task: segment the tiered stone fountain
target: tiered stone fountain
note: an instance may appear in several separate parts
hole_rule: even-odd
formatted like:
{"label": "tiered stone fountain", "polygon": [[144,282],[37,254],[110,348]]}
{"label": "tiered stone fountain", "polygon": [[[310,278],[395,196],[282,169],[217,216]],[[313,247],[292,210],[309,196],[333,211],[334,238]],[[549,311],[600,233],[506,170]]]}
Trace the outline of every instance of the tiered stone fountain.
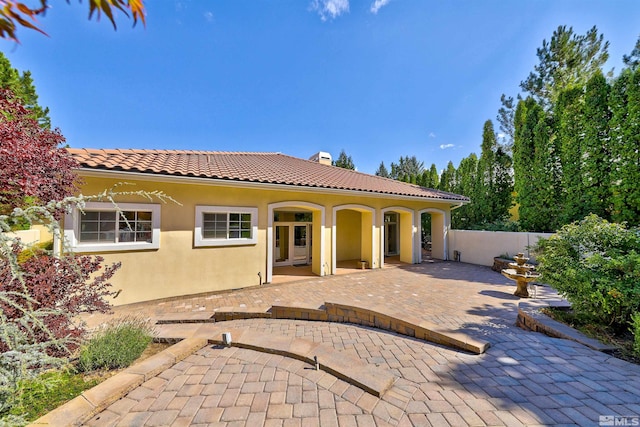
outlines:
{"label": "tiered stone fountain", "polygon": [[501,271],[502,275],[512,280],[516,281],[517,288],[513,295],[520,297],[527,298],[529,297],[528,288],[528,283],[533,281],[540,277],[540,273],[531,270],[535,268],[533,265],[525,263],[530,259],[525,257],[523,253],[519,253],[514,258],[515,262],[508,265],[513,268],[505,269]]}

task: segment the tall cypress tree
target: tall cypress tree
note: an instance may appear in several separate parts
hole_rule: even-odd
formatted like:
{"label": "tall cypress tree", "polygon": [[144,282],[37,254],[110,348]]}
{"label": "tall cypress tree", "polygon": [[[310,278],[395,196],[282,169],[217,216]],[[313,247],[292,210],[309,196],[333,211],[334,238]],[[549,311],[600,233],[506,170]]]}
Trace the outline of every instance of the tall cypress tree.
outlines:
{"label": "tall cypress tree", "polygon": [[582,186],[584,190],[584,204],[586,213],[593,213],[610,221],[612,206],[610,195],[611,181],[611,161],[609,125],[611,118],[611,111],[609,107],[609,97],[611,89],[602,72],[597,72],[586,84],[583,120],[584,124],[584,134],[582,156]]}
{"label": "tall cypress tree", "polygon": [[514,120],[515,130],[513,152],[513,161],[515,177],[514,183],[516,194],[516,200],[519,205],[519,220],[522,229],[530,231],[554,231],[558,225],[560,177],[558,148],[553,144],[552,131],[552,120],[538,103],[533,98],[529,97],[518,103]]}
{"label": "tall cypress tree", "polygon": [[434,188],[434,189],[438,188],[439,184],[439,176],[436,165],[432,163],[428,172],[429,176],[429,184],[430,182],[429,188]]}
{"label": "tall cypress tree", "polygon": [[471,199],[471,203],[465,205],[458,209],[452,213],[452,224],[454,228],[461,229],[470,229],[479,222],[479,202],[481,198],[476,192],[478,187],[476,183],[478,180],[477,172],[478,168],[478,159],[475,153],[471,153],[468,157],[462,159],[455,173],[456,181],[453,192],[469,197]]}
{"label": "tall cypress tree", "polygon": [[585,196],[582,180],[582,161],[584,130],[584,122],[582,115],[584,98],[582,88],[575,87],[561,92],[555,105],[555,123],[556,139],[560,148],[560,159],[562,167],[561,192],[562,205],[561,214],[561,223],[566,224],[581,219],[588,213],[584,201]]}
{"label": "tall cypress tree", "polygon": [[428,169],[424,169],[424,171],[417,178],[417,184],[423,187],[429,188],[433,188],[431,184],[429,173]]}
{"label": "tall cypress tree", "polygon": [[455,183],[456,171],[455,167],[451,161],[449,161],[446,169],[444,169],[440,177],[438,189],[448,192],[454,192]]}
{"label": "tall cypress tree", "polygon": [[521,226],[523,230],[531,230],[533,222],[531,219],[535,214],[536,208],[533,193],[535,191],[534,184],[533,164],[535,152],[534,143],[534,130],[542,113],[542,108],[537,104],[533,98],[529,97],[525,100],[520,100],[517,105],[514,117],[514,133],[513,156],[514,182],[514,189],[516,193],[516,202],[518,203],[519,219]]}
{"label": "tall cypress tree", "polygon": [[494,211],[494,184],[495,152],[498,145],[492,121],[488,120],[484,123],[481,150],[481,154],[478,163],[478,167],[475,196],[475,202],[479,222],[492,222],[496,219]]}
{"label": "tall cypress tree", "polygon": [[614,83],[611,94],[611,100],[612,118],[610,122],[611,143],[610,147],[613,161],[611,173],[612,181],[611,187],[613,207],[612,218],[619,223],[625,221],[634,226],[640,224],[640,68],[632,69],[624,69]]}
{"label": "tall cypress tree", "polygon": [[533,187],[532,200],[534,208],[529,213],[530,229],[534,231],[553,232],[561,225],[560,214],[562,209],[560,205],[561,197],[560,157],[558,148],[553,140],[553,121],[549,114],[543,111],[538,117],[538,122],[534,129],[534,140]]}
{"label": "tall cypress tree", "polygon": [[509,216],[509,211],[513,204],[513,191],[514,187],[512,169],[512,159],[507,152],[506,148],[502,146],[498,146],[495,155],[494,181],[493,188],[493,204],[492,208],[494,213],[493,221],[507,219]]}

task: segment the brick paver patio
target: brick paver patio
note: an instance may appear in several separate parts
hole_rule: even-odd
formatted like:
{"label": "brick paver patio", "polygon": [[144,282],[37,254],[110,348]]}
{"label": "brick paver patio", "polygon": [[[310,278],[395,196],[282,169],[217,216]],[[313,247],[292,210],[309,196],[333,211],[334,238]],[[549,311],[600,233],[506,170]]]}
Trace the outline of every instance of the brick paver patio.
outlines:
{"label": "brick paver patio", "polygon": [[[450,426],[519,425],[598,425],[600,415],[640,416],[640,367],[611,357],[573,342],[524,331],[514,326],[519,299],[512,295],[516,285],[487,268],[461,263],[438,262],[404,267],[305,280],[298,282],[116,308],[116,315],[135,313],[155,317],[177,312],[212,311],[225,307],[263,307],[278,303],[321,303],[328,299],[364,305],[399,307],[423,319],[457,329],[490,342],[492,347],[484,354],[472,355],[393,333],[354,325],[292,320],[258,319],[227,321],[229,329],[246,328],[272,336],[287,335],[323,343],[394,374],[399,379],[387,393],[378,398],[303,362],[281,356],[244,349],[208,345],[134,390],[88,422],[91,426],[137,425],[313,426],[436,425]],[[552,298],[556,295],[547,288],[538,290],[538,298]],[[87,321],[94,325],[105,318],[92,315]]]}

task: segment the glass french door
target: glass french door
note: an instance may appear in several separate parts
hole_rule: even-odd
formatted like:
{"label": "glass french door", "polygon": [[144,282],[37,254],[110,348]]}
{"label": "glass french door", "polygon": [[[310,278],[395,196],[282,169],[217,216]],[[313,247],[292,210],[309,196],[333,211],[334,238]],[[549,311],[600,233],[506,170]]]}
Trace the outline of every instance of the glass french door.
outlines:
{"label": "glass french door", "polygon": [[289,248],[289,225],[275,225],[275,236],[274,243],[275,241],[274,256],[274,265],[286,265],[290,263]]}
{"label": "glass french door", "polygon": [[310,224],[289,223],[285,224],[274,224],[274,231],[275,235],[274,242],[274,266],[290,265],[307,264],[310,262],[310,249],[311,245],[310,238]]}
{"label": "glass french door", "polygon": [[385,256],[393,256],[398,255],[399,251],[399,244],[398,221],[398,215],[395,213],[387,213],[384,218],[385,234]]}

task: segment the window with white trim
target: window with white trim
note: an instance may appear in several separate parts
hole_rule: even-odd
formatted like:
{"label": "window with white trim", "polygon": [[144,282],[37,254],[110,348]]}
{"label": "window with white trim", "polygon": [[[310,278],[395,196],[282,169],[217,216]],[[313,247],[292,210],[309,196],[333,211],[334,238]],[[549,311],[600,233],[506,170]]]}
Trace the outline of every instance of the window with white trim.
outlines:
{"label": "window with white trim", "polygon": [[245,245],[257,243],[257,208],[241,207],[203,206],[196,206],[195,230],[194,243],[195,247],[204,246],[216,246]]}
{"label": "window with white trim", "polygon": [[83,211],[76,209],[65,217],[65,236],[75,252],[91,252],[154,249],[159,248],[160,230],[160,204],[143,204],[119,203],[117,210],[111,203],[91,202],[86,204]]}

